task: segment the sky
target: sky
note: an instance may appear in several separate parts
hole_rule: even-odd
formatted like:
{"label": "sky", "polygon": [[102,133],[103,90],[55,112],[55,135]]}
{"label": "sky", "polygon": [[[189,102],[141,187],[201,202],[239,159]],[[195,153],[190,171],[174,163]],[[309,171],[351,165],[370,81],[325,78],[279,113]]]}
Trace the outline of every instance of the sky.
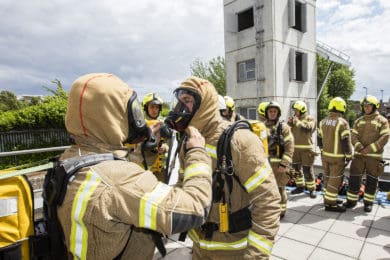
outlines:
{"label": "sky", "polygon": [[[172,92],[180,82],[190,75],[190,65],[197,59],[206,62],[218,56],[224,56],[223,0],[166,0],[162,1],[148,0],[118,0],[114,1],[102,0],[53,0],[49,1],[29,0],[0,0],[0,90],[9,90],[16,94],[45,95],[51,94],[42,86],[54,88],[53,80],[60,80],[65,90],[69,90],[74,80],[83,74],[95,72],[108,72],[117,75],[135,89],[140,97],[151,91],[159,93],[166,101],[170,101]],[[351,99],[360,99],[366,92],[381,98],[388,99],[390,95],[388,83],[390,69],[390,0],[317,0],[317,39],[349,55],[355,74],[356,90]]]}

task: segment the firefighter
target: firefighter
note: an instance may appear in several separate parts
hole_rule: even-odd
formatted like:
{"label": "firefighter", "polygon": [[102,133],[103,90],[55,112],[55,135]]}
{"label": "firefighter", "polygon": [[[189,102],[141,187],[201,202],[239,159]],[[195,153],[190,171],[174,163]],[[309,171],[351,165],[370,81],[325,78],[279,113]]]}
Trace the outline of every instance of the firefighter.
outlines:
{"label": "firefighter", "polygon": [[222,116],[226,118],[227,121],[234,122],[236,121],[245,119],[245,118],[237,113],[236,114],[235,107],[235,103],[233,99],[229,96],[224,96],[226,108],[224,112],[223,111]]}
{"label": "firefighter", "polygon": [[[158,146],[154,149],[150,149],[141,151],[142,165],[154,173],[158,180],[163,182],[167,182],[166,177],[163,172],[164,161],[166,156],[165,155],[169,148],[166,142],[166,138],[161,138]],[[143,97],[142,105],[147,125],[150,126],[154,124],[159,121],[162,121],[162,117],[161,119],[160,116],[162,109],[163,99],[155,93],[149,93]]]}
{"label": "firefighter", "polygon": [[155,231],[165,234],[177,233],[201,225],[204,221],[211,204],[211,161],[204,148],[204,139],[195,128],[189,128],[183,167],[184,181],[183,187],[172,187],[158,181],[150,171],[146,171],[137,164],[125,160],[128,150],[123,143],[153,142],[152,133],[159,131],[160,123],[153,125],[151,129],[146,125],[141,106],[137,100],[137,94],[122,80],[112,74],[96,73],[82,76],[75,80],[70,91],[65,121],[68,132],[73,136],[75,143],[63,153],[60,159],[78,158],[82,155],[93,154],[112,153],[117,160],[104,161],[95,165],[80,169],[69,183],[63,204],[58,208],[58,215],[63,230],[65,242],[69,252],[69,257],[83,259],[153,259],[155,244]]}
{"label": "firefighter", "polygon": [[355,120],[353,127],[351,139],[355,150],[354,157],[351,163],[350,172],[349,187],[347,193],[347,201],[344,205],[348,208],[354,207],[357,203],[359,190],[363,173],[366,172],[366,183],[364,195],[364,212],[371,212],[374,200],[378,182],[378,177],[384,174],[384,166],[383,157],[384,147],[388,142],[390,134],[388,120],[378,113],[379,103],[376,97],[368,95],[361,100],[360,104],[362,112],[362,116]]}
{"label": "firefighter", "polygon": [[266,102],[262,102],[258,105],[258,109],[259,121],[265,123],[265,122],[267,118],[266,117],[265,110],[269,103],[268,101],[264,101]]}
{"label": "firefighter", "polygon": [[329,115],[320,121],[318,132],[318,145],[321,151],[321,155],[324,179],[323,191],[324,195],[324,203],[326,211],[345,212],[346,209],[344,205],[338,203],[338,190],[343,178],[345,168],[352,158],[352,150],[349,123],[342,117],[346,110],[346,102],[340,97],[335,97],[330,102],[328,106]]}
{"label": "firefighter", "polygon": [[227,119],[225,115],[226,113],[227,108],[226,105],[224,97],[220,95],[218,95],[218,109],[220,114],[223,119],[229,121],[229,122],[231,121]]}
{"label": "firefighter", "polygon": [[294,116],[289,118],[288,124],[291,128],[292,133],[294,137],[294,150],[292,166],[294,169],[296,180],[296,184],[297,188],[290,193],[297,194],[304,192],[305,186],[310,193],[310,198],[316,198],[316,189],[313,165],[315,157],[315,153],[313,147],[312,135],[315,130],[316,125],[314,117],[307,114],[307,106],[305,102],[299,100],[293,103],[292,109],[294,109]]}
{"label": "firefighter", "polygon": [[277,102],[272,101],[266,106],[265,113],[267,119],[266,124],[268,132],[268,147],[269,159],[274,175],[276,179],[280,195],[281,195],[280,205],[281,211],[280,218],[285,217],[287,206],[287,195],[285,187],[290,178],[290,164],[291,164],[294,151],[294,138],[288,125],[280,120],[281,112],[281,107]]}
{"label": "firefighter", "polygon": [[[218,164],[217,146],[223,132],[232,124],[223,120],[218,114],[218,96],[214,87],[209,81],[195,77],[189,77],[174,91],[179,102],[174,111],[170,112],[166,121],[171,122],[172,127],[180,132],[190,126],[195,126],[206,139],[206,149],[212,158],[213,179],[213,202],[209,216],[206,223],[202,227],[191,230],[188,234],[193,241],[193,259],[269,259],[275,237],[278,231],[280,210],[279,204],[280,198],[275,180],[260,141],[249,129],[240,129],[234,132],[230,141],[230,150],[232,158],[229,165],[234,165],[233,176],[216,171]],[[183,162],[183,149],[181,149],[180,156],[181,167]],[[183,178],[183,169],[179,169],[179,179]]]}

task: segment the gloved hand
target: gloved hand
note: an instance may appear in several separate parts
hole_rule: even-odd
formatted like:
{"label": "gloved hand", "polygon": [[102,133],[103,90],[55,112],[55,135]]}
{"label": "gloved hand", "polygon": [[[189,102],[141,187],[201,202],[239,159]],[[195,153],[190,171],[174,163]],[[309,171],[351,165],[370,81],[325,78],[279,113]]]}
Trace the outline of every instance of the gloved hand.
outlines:
{"label": "gloved hand", "polygon": [[353,159],[352,156],[353,155],[346,155],[345,158],[345,163],[347,166],[352,159]]}
{"label": "gloved hand", "polygon": [[198,147],[203,148],[205,147],[205,140],[204,138],[197,129],[191,126],[189,126],[186,132],[188,137],[186,144],[186,150],[190,150],[190,149]]}

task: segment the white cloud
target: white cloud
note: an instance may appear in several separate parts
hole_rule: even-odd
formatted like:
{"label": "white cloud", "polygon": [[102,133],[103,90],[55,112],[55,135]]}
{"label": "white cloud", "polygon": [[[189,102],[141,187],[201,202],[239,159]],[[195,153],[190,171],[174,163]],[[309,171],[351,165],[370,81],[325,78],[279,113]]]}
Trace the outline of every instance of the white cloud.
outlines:
{"label": "white cloud", "polygon": [[223,30],[223,1],[194,0],[188,1],[167,0],[163,1],[144,0],[140,1],[110,1],[106,0],[96,1],[55,0],[51,1],[10,1],[2,0],[0,4],[0,14],[2,22],[0,24],[0,68],[7,67],[7,72],[0,69],[0,87],[16,91],[23,91],[23,95],[29,90],[33,95],[41,92],[41,86],[57,77],[67,89],[76,77],[89,72],[108,72],[116,74],[135,88],[142,86],[137,92],[160,91],[170,93],[173,89],[175,82],[179,82],[189,75],[191,63],[198,57],[206,61],[214,57],[224,55]]}
{"label": "white cloud", "polygon": [[[380,89],[384,89],[384,97],[387,99],[390,95],[390,91],[386,89],[388,82],[388,69],[390,65],[390,29],[390,5],[384,6],[377,0],[354,0],[347,2],[341,3],[338,7],[330,11],[323,9],[319,11],[319,19],[317,35],[317,39],[326,43],[346,53],[351,56],[352,67],[355,71],[356,87],[356,91],[353,97],[357,99],[364,95],[363,86],[368,87],[368,93],[381,97]],[[324,17],[329,17],[324,23]]]}
{"label": "white cloud", "polygon": [[[12,90],[17,94],[47,94],[41,85],[50,85],[50,81],[56,78],[61,80],[67,90],[78,76],[91,72],[108,72],[116,74],[135,88],[140,95],[154,90],[160,92],[166,100],[174,88],[190,73],[190,64],[197,58],[207,61],[224,53],[223,0],[190,0],[186,1],[168,0],[162,1],[148,0],[138,1],[132,0],[100,1],[53,0],[49,1],[25,0],[0,0],[0,7],[0,88]],[[352,66],[355,70],[357,84],[366,86],[377,94],[378,90],[387,88],[388,80],[386,69],[390,67],[390,0],[317,0],[317,39],[351,55]],[[390,91],[386,90],[384,94],[388,97]]]}

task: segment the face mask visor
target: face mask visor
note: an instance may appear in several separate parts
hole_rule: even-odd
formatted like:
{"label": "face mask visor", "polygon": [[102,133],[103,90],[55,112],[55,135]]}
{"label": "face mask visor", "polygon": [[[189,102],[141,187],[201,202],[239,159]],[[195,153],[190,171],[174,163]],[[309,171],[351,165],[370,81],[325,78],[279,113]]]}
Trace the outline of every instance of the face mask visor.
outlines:
{"label": "face mask visor", "polygon": [[187,89],[179,88],[173,92],[176,97],[172,103],[172,108],[167,117],[165,121],[166,125],[179,132],[183,132],[188,126],[193,116],[199,107],[200,105],[200,98],[199,94],[194,91]]}
{"label": "face mask visor", "polygon": [[128,102],[128,116],[129,132],[128,136],[127,143],[132,144],[136,144],[150,138],[151,134],[151,129],[147,126],[141,106],[137,98],[136,92],[134,91]]}

